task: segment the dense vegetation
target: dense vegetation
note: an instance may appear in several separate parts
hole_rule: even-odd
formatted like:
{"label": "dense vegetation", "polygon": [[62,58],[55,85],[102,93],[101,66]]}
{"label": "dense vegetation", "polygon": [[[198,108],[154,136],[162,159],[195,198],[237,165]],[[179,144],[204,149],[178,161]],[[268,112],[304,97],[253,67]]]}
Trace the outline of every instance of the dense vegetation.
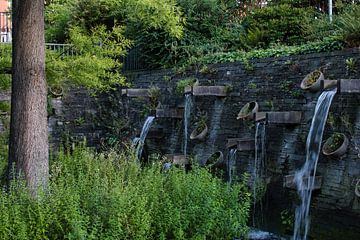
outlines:
{"label": "dense vegetation", "polygon": [[158,161],[149,166],[141,167],[135,160],[135,154],[129,151],[121,154],[110,152],[106,154],[96,154],[86,149],[78,148],[71,154],[61,154],[55,159],[51,161],[51,176],[48,190],[35,199],[31,197],[21,182],[13,182],[9,190],[0,192],[0,239],[7,239],[186,239],[231,239],[236,236],[243,236],[247,231],[246,223],[250,205],[250,196],[244,181],[230,186],[221,180],[212,176],[207,170],[196,167],[191,171],[187,173],[182,169],[173,168],[164,172],[161,165]]}
{"label": "dense vegetation", "polygon": [[[145,67],[151,68],[168,67],[180,67],[231,61],[246,61],[250,59],[257,58],[336,50],[360,45],[360,4],[343,1],[335,1],[333,22],[330,22],[325,10],[327,6],[320,6],[317,2],[298,0],[273,0],[262,6],[261,1],[203,0],[94,0],[54,0],[48,1],[45,14],[46,26],[46,42],[71,43],[72,56],[57,52],[47,51],[47,78],[50,85],[76,84],[100,91],[111,89],[115,86],[127,84],[121,73],[122,60],[130,48],[137,48],[139,58]],[[8,46],[0,46],[0,82],[1,88],[8,88],[10,84],[10,70],[11,58]]]}

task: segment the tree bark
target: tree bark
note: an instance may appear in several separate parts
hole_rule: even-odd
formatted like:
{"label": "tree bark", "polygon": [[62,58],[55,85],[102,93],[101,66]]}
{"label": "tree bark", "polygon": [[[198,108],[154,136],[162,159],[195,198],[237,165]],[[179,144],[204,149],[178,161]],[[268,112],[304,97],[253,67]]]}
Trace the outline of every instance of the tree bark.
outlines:
{"label": "tree bark", "polygon": [[13,0],[13,25],[12,86],[9,155],[8,175],[9,179],[16,177],[24,177],[30,190],[36,194],[39,189],[47,186],[48,176],[48,140],[47,117],[47,87],[45,77],[45,51],[44,28],[44,0]]}

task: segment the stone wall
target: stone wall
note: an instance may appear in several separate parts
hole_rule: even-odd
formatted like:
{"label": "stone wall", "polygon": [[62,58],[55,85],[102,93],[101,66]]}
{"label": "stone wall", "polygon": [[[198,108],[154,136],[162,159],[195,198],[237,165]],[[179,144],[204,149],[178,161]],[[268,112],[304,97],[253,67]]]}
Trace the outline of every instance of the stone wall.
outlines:
{"label": "stone wall", "polygon": [[[262,212],[256,221],[258,226],[266,229],[283,233],[289,230],[282,224],[281,213],[289,212],[291,217],[296,205],[296,191],[283,188],[283,176],[293,173],[303,165],[305,158],[305,144],[315,106],[319,93],[311,93],[300,90],[299,85],[304,76],[315,69],[322,68],[327,79],[360,78],[360,49],[351,49],[343,51],[264,59],[253,61],[245,66],[239,62],[213,65],[181,73],[165,70],[128,73],[128,78],[134,88],[158,87],[161,93],[159,100],[161,104],[177,108],[184,108],[184,96],[175,93],[176,83],[183,79],[194,78],[198,79],[201,85],[228,85],[233,89],[227,97],[193,96],[193,104],[190,131],[194,128],[194,123],[200,112],[207,115],[208,135],[204,141],[188,141],[188,153],[202,163],[214,151],[220,150],[227,154],[226,143],[227,138],[254,138],[255,128],[253,122],[236,120],[237,113],[246,102],[257,101],[261,111],[303,111],[302,124],[289,126],[278,124],[267,124],[266,129],[266,174],[268,181],[267,192],[262,203]],[[314,192],[312,202],[312,226],[311,235],[318,239],[360,239],[360,198],[354,195],[355,183],[360,177],[360,133],[360,96],[355,94],[337,94],[330,109],[330,117],[324,135],[324,139],[335,131],[345,132],[350,139],[350,145],[346,154],[337,160],[320,155],[317,173],[323,177],[323,183],[321,189]],[[138,134],[144,121],[157,105],[147,98],[128,98],[121,95],[121,89],[105,95],[90,97],[82,89],[72,89],[60,100],[53,100],[56,111],[50,119],[54,143],[58,143],[60,138],[72,141],[85,137],[90,146],[99,146],[104,142],[112,144],[118,142],[122,143]],[[183,143],[183,121],[179,119],[167,119],[157,118],[146,143],[150,153],[182,153]],[[254,164],[254,151],[244,151],[237,154],[237,173],[251,172]],[[356,59],[356,64],[352,70],[345,64],[345,60],[350,58]]]}

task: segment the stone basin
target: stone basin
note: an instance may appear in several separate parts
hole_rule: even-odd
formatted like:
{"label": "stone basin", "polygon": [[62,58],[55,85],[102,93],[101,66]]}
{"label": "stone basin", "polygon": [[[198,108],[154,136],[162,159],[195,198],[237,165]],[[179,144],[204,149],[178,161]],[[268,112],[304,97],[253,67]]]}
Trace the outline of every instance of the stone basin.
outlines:
{"label": "stone basin", "polygon": [[338,92],[341,93],[360,93],[360,79],[342,79],[338,81]]}
{"label": "stone basin", "polygon": [[255,149],[255,140],[253,139],[248,139],[250,138],[245,139],[237,138],[230,138],[226,140],[228,141],[227,142],[226,146],[227,148],[231,148],[236,147],[238,151],[250,151]]}
{"label": "stone basin", "polygon": [[283,112],[259,112],[255,113],[255,121],[266,121],[266,123],[271,124],[300,124],[302,119],[302,112],[298,111],[285,111]]}
{"label": "stone basin", "polygon": [[184,90],[185,94],[187,93],[191,93],[195,96],[216,96],[223,97],[227,96],[226,87],[224,86],[195,86],[191,87],[187,86]]}
{"label": "stone basin", "polygon": [[128,97],[150,97],[149,90],[150,89],[122,89],[121,92],[122,95],[126,95]]}

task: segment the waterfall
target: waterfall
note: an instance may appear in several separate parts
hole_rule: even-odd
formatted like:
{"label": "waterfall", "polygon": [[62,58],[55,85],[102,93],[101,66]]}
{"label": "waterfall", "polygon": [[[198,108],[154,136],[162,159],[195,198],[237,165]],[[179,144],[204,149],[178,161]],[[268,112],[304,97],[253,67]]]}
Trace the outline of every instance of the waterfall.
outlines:
{"label": "waterfall", "polygon": [[[296,240],[306,240],[309,230],[310,224],[309,213],[312,191],[314,184],[317,164],[322,140],[324,128],[331,103],[336,92],[336,89],[329,91],[324,91],[319,97],[316,106],[306,144],[306,159],[305,163],[301,169],[295,173],[295,177],[294,180],[296,184],[297,190],[301,200],[301,205],[297,207],[295,215],[295,221],[293,239]],[[311,179],[311,173],[313,177]]]}
{"label": "waterfall", "polygon": [[252,176],[253,180],[253,184],[252,188],[253,192],[253,225],[255,225],[256,204],[257,200],[258,202],[257,195],[259,192],[264,190],[264,188],[263,184],[265,184],[265,180],[263,179],[265,170],[265,151],[266,153],[265,144],[265,137],[266,131],[265,122],[258,122],[257,124],[256,122],[255,144],[255,157],[253,171]]}
{"label": "waterfall", "polygon": [[145,140],[151,126],[153,121],[156,118],[153,116],[148,116],[144,124],[139,138],[134,138],[133,143],[136,147],[136,155],[138,160],[140,160],[142,154],[144,143],[145,145]]}
{"label": "waterfall", "polygon": [[192,101],[192,95],[191,93],[187,93],[186,95],[185,93],[185,101],[184,118],[184,142],[183,151],[185,158],[187,154],[187,149],[188,131],[188,126],[190,119],[191,115]]}
{"label": "waterfall", "polygon": [[232,183],[233,174],[236,160],[237,149],[235,148],[231,149],[230,149],[228,157],[228,182],[230,186]]}

